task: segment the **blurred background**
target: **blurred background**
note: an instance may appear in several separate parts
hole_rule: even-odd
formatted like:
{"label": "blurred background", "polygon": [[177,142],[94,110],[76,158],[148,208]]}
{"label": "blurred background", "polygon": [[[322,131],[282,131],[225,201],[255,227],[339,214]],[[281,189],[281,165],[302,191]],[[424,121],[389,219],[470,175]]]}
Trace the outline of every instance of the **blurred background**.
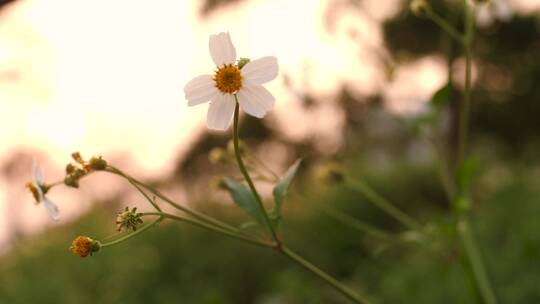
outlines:
{"label": "blurred background", "polygon": [[[285,206],[283,235],[293,249],[377,303],[481,303],[477,288],[470,279],[452,224],[452,211],[437,176],[437,155],[424,134],[435,134],[451,154],[455,147],[456,111],[462,95],[464,64],[460,49],[429,20],[411,15],[406,0],[314,0],[310,1],[262,0],[149,1],[5,0],[0,2],[0,285],[0,303],[346,303],[341,296],[316,278],[272,252],[227,239],[193,227],[166,222],[139,237],[82,260],[66,250],[74,237],[83,233],[99,239],[115,237],[115,213],[127,205],[148,209],[140,197],[120,179],[99,173],[82,181],[79,190],[58,186],[48,196],[60,206],[61,221],[53,222],[25,189],[33,157],[43,166],[46,182],[61,180],[72,151],[80,151],[84,156],[99,155],[137,177],[153,183],[176,200],[240,226],[247,218],[222,191],[208,191],[214,177],[237,174],[233,166],[211,164],[208,153],[215,147],[226,147],[231,133],[210,132],[205,128],[206,104],[188,109],[182,88],[191,78],[214,68],[208,50],[208,35],[229,30],[239,56],[253,58],[269,55],[278,57],[281,75],[267,87],[277,98],[275,109],[261,121],[244,115],[241,119],[241,136],[254,154],[280,175],[299,156],[305,160]],[[500,303],[540,303],[540,86],[540,0],[494,0],[477,8],[473,68],[473,97],[470,144],[480,168],[474,185],[473,226]],[[314,187],[316,167],[329,161],[345,166],[350,174],[363,179],[413,217],[446,233],[441,244],[417,240],[360,195],[339,185]],[[336,209],[398,237],[397,242],[373,238],[320,211]],[[429,122],[431,96],[451,79],[453,86],[450,105],[434,123]],[[434,10],[461,28],[461,1],[431,1]],[[263,194],[269,198],[271,186],[260,183]]]}

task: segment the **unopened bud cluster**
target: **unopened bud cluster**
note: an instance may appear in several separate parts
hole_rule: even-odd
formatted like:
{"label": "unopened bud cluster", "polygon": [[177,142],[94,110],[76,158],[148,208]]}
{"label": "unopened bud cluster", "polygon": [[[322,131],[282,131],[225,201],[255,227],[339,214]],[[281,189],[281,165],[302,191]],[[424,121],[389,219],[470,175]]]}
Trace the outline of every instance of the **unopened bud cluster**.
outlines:
{"label": "unopened bud cluster", "polygon": [[85,161],[79,152],[75,152],[71,155],[75,163],[71,163],[66,166],[66,176],[64,180],[64,184],[70,187],[77,188],[79,187],[79,182],[80,178],[93,171],[97,171],[106,169],[107,163],[101,156],[97,157],[92,157],[89,161]]}
{"label": "unopened bud cluster", "polygon": [[117,231],[127,230],[125,231],[131,230],[136,231],[139,225],[143,224],[142,215],[141,213],[137,213],[137,208],[135,207],[130,210],[128,207],[125,207],[124,211],[118,213],[116,219]]}

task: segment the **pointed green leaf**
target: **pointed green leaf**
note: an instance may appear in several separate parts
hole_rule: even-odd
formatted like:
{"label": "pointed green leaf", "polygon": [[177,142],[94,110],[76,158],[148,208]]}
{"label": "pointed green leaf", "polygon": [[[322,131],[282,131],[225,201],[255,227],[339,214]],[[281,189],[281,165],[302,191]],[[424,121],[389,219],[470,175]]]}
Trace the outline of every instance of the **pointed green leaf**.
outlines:
{"label": "pointed green leaf", "polygon": [[445,104],[447,104],[450,98],[451,89],[451,85],[449,81],[442,87],[437,91],[435,93],[432,97],[431,100],[432,105],[436,110],[440,110]]}
{"label": "pointed green leaf", "polygon": [[301,162],[301,159],[298,159],[287,171],[284,176],[282,176],[278,182],[274,187],[273,194],[275,202],[275,206],[273,211],[272,218],[277,226],[281,216],[281,208],[288,189],[290,185],[298,170],[299,166]]}
{"label": "pointed green leaf", "polygon": [[247,213],[259,223],[265,225],[264,211],[260,209],[260,207],[254,195],[247,186],[234,180],[230,178],[224,178],[223,182],[227,190],[230,194],[234,202]]}

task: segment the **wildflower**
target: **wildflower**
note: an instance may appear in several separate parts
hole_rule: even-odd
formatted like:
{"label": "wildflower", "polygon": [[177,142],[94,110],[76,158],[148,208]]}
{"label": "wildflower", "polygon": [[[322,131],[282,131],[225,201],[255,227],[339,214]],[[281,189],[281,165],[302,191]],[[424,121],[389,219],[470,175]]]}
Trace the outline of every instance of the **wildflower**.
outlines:
{"label": "wildflower", "polygon": [[125,207],[124,211],[117,214],[116,223],[118,232],[119,231],[123,229],[136,231],[138,226],[138,225],[143,224],[143,221],[141,217],[141,213],[137,213],[137,208],[135,207],[130,210],[128,207]]}
{"label": "wildflower", "polygon": [[59,219],[59,212],[58,208],[55,203],[49,200],[45,195],[48,191],[50,187],[45,184],[43,180],[43,176],[42,172],[35,159],[34,158],[32,165],[32,169],[33,181],[27,182],[26,186],[33,196],[37,204],[43,205],[47,211],[49,215],[53,220],[58,221]]}
{"label": "wildflower", "polygon": [[272,109],[275,99],[271,93],[261,85],[274,79],[278,73],[278,67],[277,58],[270,56],[261,58],[251,61],[243,57],[236,63],[236,51],[228,32],[219,34],[210,36],[209,44],[210,54],[217,68],[214,75],[201,75],[188,82],[184,88],[185,95],[189,106],[193,106],[210,101],[210,105],[207,115],[207,125],[210,129],[223,130],[227,129],[231,122],[236,104],[235,96],[237,97],[240,107],[248,114],[258,118],[264,117],[266,113]]}
{"label": "wildflower", "polygon": [[78,237],[74,239],[69,249],[72,253],[80,257],[87,257],[88,255],[92,255],[92,253],[97,252],[99,251],[101,247],[101,243],[86,236],[78,236]]}

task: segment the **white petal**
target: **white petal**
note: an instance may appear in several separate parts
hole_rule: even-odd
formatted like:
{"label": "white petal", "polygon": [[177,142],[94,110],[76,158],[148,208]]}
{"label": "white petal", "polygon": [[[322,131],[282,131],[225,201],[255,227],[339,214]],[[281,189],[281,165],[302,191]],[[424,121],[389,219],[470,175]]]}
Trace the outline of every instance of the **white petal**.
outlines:
{"label": "white petal", "polygon": [[278,68],[277,58],[272,56],[267,56],[269,57],[264,57],[251,61],[244,66],[241,70],[242,77],[247,81],[253,84],[262,84],[270,81],[274,79],[278,74]]}
{"label": "white petal", "polygon": [[45,196],[40,202],[45,208],[47,211],[49,215],[53,220],[58,221],[59,219],[59,210],[56,204],[55,204],[47,198]]}
{"label": "white petal", "polygon": [[208,101],[212,99],[219,92],[215,85],[215,82],[212,75],[202,75],[197,77],[196,77],[187,83],[184,88],[185,97],[188,101],[188,105],[191,106],[197,105]]}
{"label": "white petal", "polygon": [[234,46],[232,43],[230,36],[228,32],[223,32],[216,35],[210,35],[209,46],[211,56],[216,66],[219,67],[226,64],[234,64],[236,60],[236,51]]}
{"label": "white petal", "polygon": [[239,101],[240,106],[244,111],[250,115],[260,118],[264,117],[267,112],[272,109],[275,102],[275,98],[267,89],[260,85],[245,84],[238,93]]}
{"label": "white petal", "polygon": [[211,101],[208,111],[207,116],[207,124],[208,128],[218,130],[226,130],[229,126],[232,120],[236,103],[233,95],[229,94],[218,94],[216,98]]}
{"label": "white petal", "polygon": [[36,184],[43,184],[43,175],[40,167],[38,166],[36,158],[33,158],[32,165],[32,172],[33,178]]}

